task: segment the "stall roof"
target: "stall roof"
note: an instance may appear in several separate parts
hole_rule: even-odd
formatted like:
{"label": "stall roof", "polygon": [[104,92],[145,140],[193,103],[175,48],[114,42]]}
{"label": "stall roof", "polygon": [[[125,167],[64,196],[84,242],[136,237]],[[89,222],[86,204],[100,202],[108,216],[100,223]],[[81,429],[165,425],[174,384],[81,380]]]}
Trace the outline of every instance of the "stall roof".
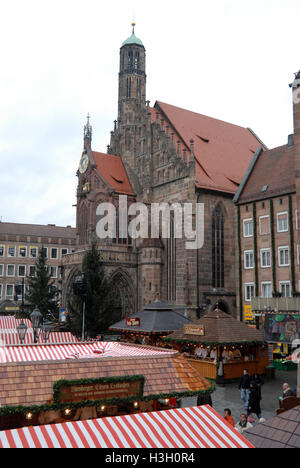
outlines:
{"label": "stall roof", "polygon": [[156,349],[151,347],[135,346],[113,342],[95,342],[91,343],[79,343],[60,345],[61,344],[54,345],[44,344],[46,345],[23,346],[7,346],[0,348],[0,363],[24,362],[45,361],[72,359],[98,358],[140,356],[149,356],[165,354],[173,354],[177,351]]}
{"label": "stall roof", "polygon": [[184,408],[155,412],[143,413],[75,422],[68,422],[59,424],[9,430],[0,432],[0,448],[254,448],[251,444],[222,418],[218,413],[209,406]]}
{"label": "stall roof", "polygon": [[[53,384],[60,380],[93,379],[141,375],[145,377],[144,397],[156,399],[160,395],[174,396],[178,397],[198,394],[202,392],[211,393],[214,389],[213,385],[203,377],[178,353],[161,351],[161,353],[141,356],[131,355],[120,357],[113,357],[109,356],[77,359],[69,359],[28,362],[20,362],[0,364],[0,398],[1,406],[27,406],[36,405],[40,406],[53,401]],[[21,353],[23,347],[18,347]]]}
{"label": "stall roof", "polygon": [[154,302],[148,305],[140,312],[131,317],[136,318],[140,320],[140,326],[130,326],[126,325],[126,319],[121,320],[110,327],[110,330],[127,331],[135,333],[141,332],[148,333],[152,333],[171,332],[180,329],[185,324],[191,323],[191,320],[179,313],[173,310],[171,306],[156,299]]}
{"label": "stall roof", "polygon": [[218,309],[215,309],[204,316],[199,320],[193,322],[193,325],[200,325],[204,334],[187,334],[183,328],[174,332],[164,339],[167,339],[165,340],[194,342],[206,344],[223,344],[242,344],[260,342],[264,342],[262,330],[257,330],[235,319],[230,315]]}
{"label": "stall roof", "polygon": [[300,406],[299,406],[280,414],[273,418],[256,426],[249,430],[244,432],[244,436],[257,448],[300,448]]}

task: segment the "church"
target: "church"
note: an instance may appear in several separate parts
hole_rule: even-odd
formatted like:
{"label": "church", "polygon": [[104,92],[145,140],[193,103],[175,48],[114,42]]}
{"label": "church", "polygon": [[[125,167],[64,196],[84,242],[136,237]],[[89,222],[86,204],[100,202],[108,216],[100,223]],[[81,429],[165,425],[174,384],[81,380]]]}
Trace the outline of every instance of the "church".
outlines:
{"label": "church", "polygon": [[[220,308],[234,317],[238,316],[236,304],[236,223],[235,208],[232,200],[258,147],[266,148],[251,129],[231,124],[159,101],[151,106],[146,94],[146,51],[142,41],[136,36],[134,22],[131,36],[121,44],[118,81],[118,115],[111,132],[109,145],[105,154],[93,148],[92,129],[89,118],[84,128],[83,151],[78,170],[76,229],[79,250],[64,257],[63,301],[65,306],[74,279],[80,271],[84,251],[96,240],[104,263],[106,272],[117,302],[114,313],[115,321],[135,313],[158,298],[192,319],[198,317],[218,303]],[[128,207],[133,203],[151,204],[192,204],[194,219],[197,204],[204,206],[204,241],[202,247],[194,250],[186,248],[186,239],[178,238],[174,234],[177,228],[175,214],[170,210],[169,223],[169,236],[164,237],[162,231],[156,238],[134,238],[130,235],[99,239],[96,232],[98,205],[109,203],[118,208],[120,197],[126,200]],[[116,222],[117,228],[122,221],[118,218]]]}

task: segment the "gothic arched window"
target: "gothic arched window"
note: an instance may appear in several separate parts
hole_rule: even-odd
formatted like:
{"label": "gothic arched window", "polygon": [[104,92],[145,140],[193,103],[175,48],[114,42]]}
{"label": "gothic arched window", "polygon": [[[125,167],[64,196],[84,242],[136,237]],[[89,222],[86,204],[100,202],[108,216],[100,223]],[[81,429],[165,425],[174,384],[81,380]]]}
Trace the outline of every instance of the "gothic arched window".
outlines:
{"label": "gothic arched window", "polygon": [[213,213],[212,218],[212,286],[216,288],[224,288],[224,214],[220,205],[217,205]]}

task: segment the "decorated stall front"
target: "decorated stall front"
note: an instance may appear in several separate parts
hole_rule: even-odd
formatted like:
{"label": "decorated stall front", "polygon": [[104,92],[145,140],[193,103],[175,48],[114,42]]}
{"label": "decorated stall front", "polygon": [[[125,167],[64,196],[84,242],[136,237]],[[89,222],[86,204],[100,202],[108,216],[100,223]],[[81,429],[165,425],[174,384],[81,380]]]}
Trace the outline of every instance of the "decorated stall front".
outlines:
{"label": "decorated stall front", "polygon": [[280,312],[276,313],[271,313],[271,312],[264,315],[263,320],[265,340],[268,344],[270,358],[273,362],[273,366],[279,370],[297,370],[297,364],[293,362],[290,358],[293,349],[300,344],[300,315],[296,314]]}
{"label": "decorated stall front", "polygon": [[251,327],[235,319],[231,316],[218,309],[210,312],[201,319],[191,324],[187,324],[180,330],[176,331],[163,339],[170,344],[176,349],[185,354],[188,363],[198,370],[204,377],[223,382],[234,380],[239,378],[242,374],[244,369],[247,368],[250,374],[265,374],[269,362],[267,349],[264,344],[263,334],[262,331]]}
{"label": "decorated stall front", "polygon": [[110,327],[110,330],[120,334],[122,340],[141,344],[148,344],[154,346],[168,347],[167,343],[162,340],[162,338],[181,328],[186,324],[192,323],[191,320],[171,308],[171,306],[158,300],[156,300],[147,306],[140,312],[133,316],[127,317]]}

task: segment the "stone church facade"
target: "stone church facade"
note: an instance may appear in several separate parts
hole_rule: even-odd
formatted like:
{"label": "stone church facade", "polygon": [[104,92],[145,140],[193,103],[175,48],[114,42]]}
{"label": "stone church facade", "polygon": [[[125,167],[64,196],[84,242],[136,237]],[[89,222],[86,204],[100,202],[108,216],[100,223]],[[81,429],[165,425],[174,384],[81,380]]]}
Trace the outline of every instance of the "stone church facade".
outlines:
{"label": "stone church facade", "polygon": [[[157,101],[152,107],[146,97],[146,52],[142,41],[136,37],[133,24],[132,35],[123,43],[120,49],[118,116],[114,123],[106,153],[96,152],[92,147],[92,129],[89,119],[84,129],[84,147],[78,172],[77,207],[76,225],[78,240],[78,249],[76,253],[64,256],[63,300],[65,304],[74,278],[79,272],[83,254],[93,240],[97,240],[109,280],[118,302],[118,313],[120,318],[133,314],[158,297],[193,318],[199,317],[204,310],[213,307],[218,301],[220,308],[236,317],[235,213],[232,199],[256,150],[262,143],[251,129],[241,127]],[[132,203],[140,202],[150,207],[155,203],[180,204],[191,203],[195,219],[197,202],[204,205],[204,243],[201,249],[187,250],[185,238],[175,238],[177,217],[170,211],[170,238],[164,238],[160,228],[159,238],[134,239],[130,238],[99,239],[96,232],[97,218],[97,207],[102,203],[112,203],[117,211],[120,196],[127,197],[128,208]],[[117,228],[122,221],[117,218]]]}

